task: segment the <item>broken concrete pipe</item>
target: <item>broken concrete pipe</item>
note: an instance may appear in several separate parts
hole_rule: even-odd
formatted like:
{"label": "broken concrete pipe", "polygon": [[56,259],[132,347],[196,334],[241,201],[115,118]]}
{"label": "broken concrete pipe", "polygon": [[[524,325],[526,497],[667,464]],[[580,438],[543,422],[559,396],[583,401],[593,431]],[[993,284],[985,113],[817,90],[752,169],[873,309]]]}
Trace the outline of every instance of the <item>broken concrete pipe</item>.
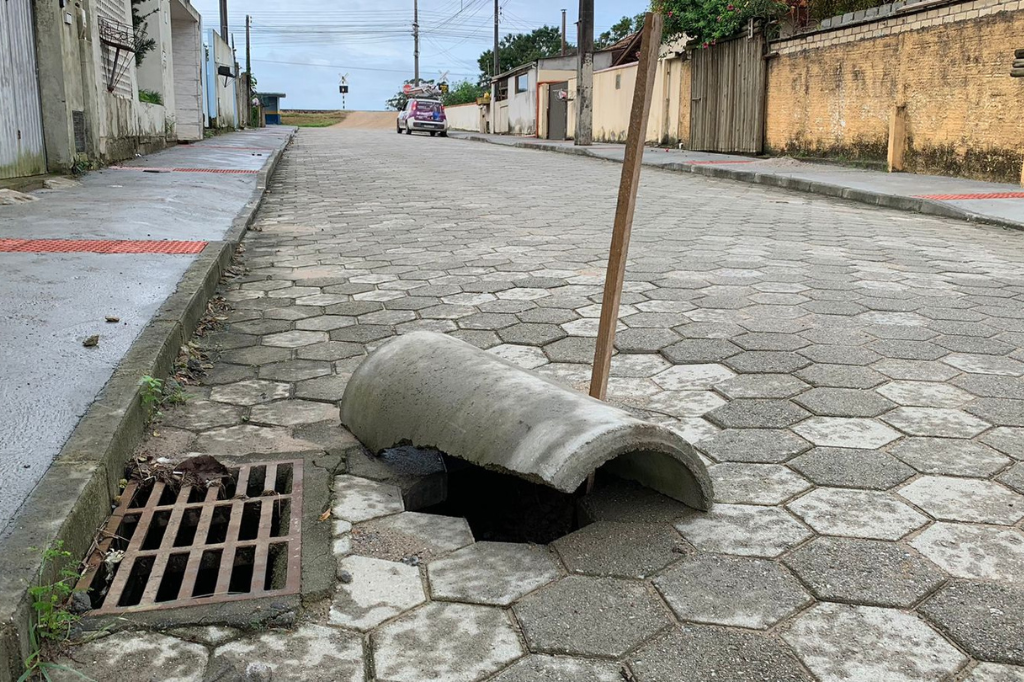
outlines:
{"label": "broken concrete pipe", "polygon": [[352,375],[341,401],[341,421],[361,442],[375,453],[400,444],[430,447],[485,468],[511,474],[572,494],[599,466],[620,477],[630,479],[695,508],[705,510],[712,505],[712,485],[705,466],[688,443],[668,428],[642,421],[624,411],[567,388],[455,338],[439,333],[414,331],[391,340],[368,356]]}

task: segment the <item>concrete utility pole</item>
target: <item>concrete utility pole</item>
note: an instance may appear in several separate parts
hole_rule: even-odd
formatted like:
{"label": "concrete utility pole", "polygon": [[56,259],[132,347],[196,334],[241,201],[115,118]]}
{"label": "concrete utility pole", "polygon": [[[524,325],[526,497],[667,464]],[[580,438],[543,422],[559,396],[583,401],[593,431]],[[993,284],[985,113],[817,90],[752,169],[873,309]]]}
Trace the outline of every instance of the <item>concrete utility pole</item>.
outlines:
{"label": "concrete utility pole", "polygon": [[577,119],[573,145],[582,146],[592,145],[592,124],[593,46],[594,14],[594,0],[580,0],[579,13],[577,82],[576,105]]}
{"label": "concrete utility pole", "polygon": [[492,79],[500,73],[499,46],[499,0],[494,0],[494,24],[493,47],[493,66]]}
{"label": "concrete utility pole", "polygon": [[492,134],[498,133],[497,127],[498,95],[498,84],[496,77],[499,73],[499,4],[499,0],[494,0],[494,18],[493,41],[493,59],[491,85],[490,124],[489,132]]}
{"label": "concrete utility pole", "polygon": [[565,56],[567,51],[566,30],[566,9],[562,9],[561,12],[561,56]]}
{"label": "concrete utility pole", "polygon": [[220,0],[219,4],[220,24],[220,34],[222,39],[226,42],[228,41],[228,9],[227,0]]}
{"label": "concrete utility pole", "polygon": [[414,84],[418,87],[420,83],[419,66],[419,34],[418,11],[418,0],[414,0],[414,18],[413,25],[414,47]]}
{"label": "concrete utility pole", "polygon": [[245,60],[247,102],[247,106],[251,107],[252,94],[251,71],[251,53],[250,30],[251,19],[250,15],[246,15],[245,20],[245,45],[246,55]]}

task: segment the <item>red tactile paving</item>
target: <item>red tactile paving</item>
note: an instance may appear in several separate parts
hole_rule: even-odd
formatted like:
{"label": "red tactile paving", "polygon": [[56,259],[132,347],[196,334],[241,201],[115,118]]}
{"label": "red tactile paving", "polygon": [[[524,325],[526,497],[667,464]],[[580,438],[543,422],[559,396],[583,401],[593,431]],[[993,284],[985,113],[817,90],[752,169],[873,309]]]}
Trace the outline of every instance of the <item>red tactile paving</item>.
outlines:
{"label": "red tactile paving", "polygon": [[158,241],[110,240],[71,240],[49,239],[0,239],[0,252],[59,253],[137,254],[169,254],[174,255],[201,253],[208,242],[202,241]]}
{"label": "red tactile paving", "polygon": [[953,194],[916,195],[915,198],[938,200],[976,200],[999,199],[1024,199],[1024,192],[996,192],[995,193]]}
{"label": "red tactile paving", "polygon": [[110,166],[109,169],[114,170],[123,170],[147,172],[177,172],[200,173],[231,174],[257,174],[259,170],[237,169],[209,168],[180,168],[142,167]]}

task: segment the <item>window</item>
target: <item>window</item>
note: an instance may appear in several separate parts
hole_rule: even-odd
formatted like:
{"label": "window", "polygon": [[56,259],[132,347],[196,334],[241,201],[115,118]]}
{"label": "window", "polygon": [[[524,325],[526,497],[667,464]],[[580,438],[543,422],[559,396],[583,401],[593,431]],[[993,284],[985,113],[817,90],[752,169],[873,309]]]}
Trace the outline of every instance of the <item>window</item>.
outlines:
{"label": "window", "polygon": [[616,74],[615,79],[615,89],[617,90],[621,88],[621,74]]}
{"label": "window", "polygon": [[526,92],[528,89],[528,73],[524,73],[516,77],[515,88],[516,93]]}

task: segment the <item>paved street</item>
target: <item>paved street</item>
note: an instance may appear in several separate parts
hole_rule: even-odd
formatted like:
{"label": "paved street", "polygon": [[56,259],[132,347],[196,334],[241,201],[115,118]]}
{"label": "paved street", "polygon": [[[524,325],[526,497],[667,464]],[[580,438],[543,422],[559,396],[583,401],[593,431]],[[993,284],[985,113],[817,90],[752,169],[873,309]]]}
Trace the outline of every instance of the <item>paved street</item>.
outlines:
{"label": "paved street", "polygon": [[[594,523],[546,547],[475,541],[464,521],[403,511],[388,486],[346,474],[336,479],[334,518],[339,570],[348,572],[330,609],[302,620],[294,632],[114,635],[73,653],[77,669],[91,675],[128,668],[141,643],[161,646],[167,679],[199,680],[238,662],[267,662],[276,680],[517,681],[845,680],[1007,682],[1024,678],[1024,234],[745,184],[644,168],[633,235],[609,400],[682,433],[707,458],[717,501],[711,513],[698,513],[644,491],[605,489],[588,502]],[[461,141],[360,130],[302,130],[286,153],[256,227],[245,240],[246,276],[228,285],[229,326],[206,340],[218,353],[208,380],[187,406],[169,412],[158,433],[161,455],[205,451],[225,461],[254,452],[274,456],[329,447],[342,438],[336,402],[363,355],[394,335],[421,329],[444,331],[583,391],[587,386],[620,165],[592,159]],[[360,536],[389,529],[417,539],[424,551],[417,567],[360,544]]]}

